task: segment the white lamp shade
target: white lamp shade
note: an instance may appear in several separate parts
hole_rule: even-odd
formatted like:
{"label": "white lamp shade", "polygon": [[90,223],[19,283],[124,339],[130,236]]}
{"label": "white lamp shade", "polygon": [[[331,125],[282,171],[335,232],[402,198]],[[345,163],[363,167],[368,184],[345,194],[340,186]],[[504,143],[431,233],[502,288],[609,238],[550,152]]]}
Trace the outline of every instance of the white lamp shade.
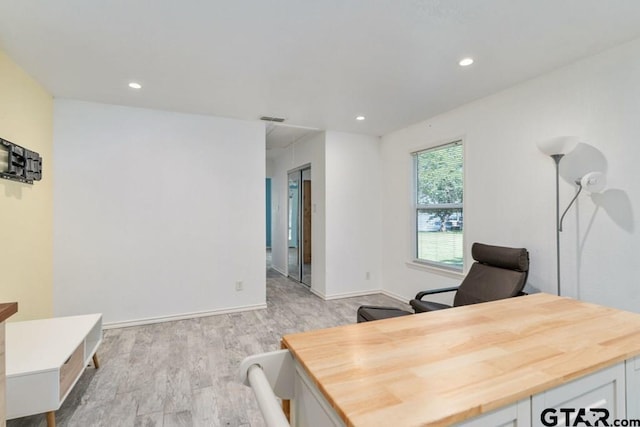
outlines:
{"label": "white lamp shade", "polygon": [[582,188],[586,191],[590,193],[599,193],[603,191],[606,186],[606,179],[605,175],[601,172],[590,172],[582,177],[580,181]]}
{"label": "white lamp shade", "polygon": [[538,142],[537,146],[541,151],[549,156],[559,154],[567,154],[576,148],[579,142],[578,136],[560,136]]}

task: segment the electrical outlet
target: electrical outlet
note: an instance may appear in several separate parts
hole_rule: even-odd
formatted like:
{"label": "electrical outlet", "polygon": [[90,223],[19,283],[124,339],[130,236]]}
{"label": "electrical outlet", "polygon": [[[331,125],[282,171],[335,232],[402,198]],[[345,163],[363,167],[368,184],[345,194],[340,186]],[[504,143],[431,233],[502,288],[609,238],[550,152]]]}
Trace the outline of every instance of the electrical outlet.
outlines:
{"label": "electrical outlet", "polygon": [[241,281],[236,281],[235,286],[236,291],[242,291],[243,289],[243,282]]}

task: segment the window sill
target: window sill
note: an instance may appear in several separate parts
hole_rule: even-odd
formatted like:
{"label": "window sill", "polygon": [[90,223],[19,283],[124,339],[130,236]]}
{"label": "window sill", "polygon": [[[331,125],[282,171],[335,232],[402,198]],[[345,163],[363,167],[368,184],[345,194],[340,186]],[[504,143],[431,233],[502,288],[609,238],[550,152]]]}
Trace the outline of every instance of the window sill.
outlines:
{"label": "window sill", "polygon": [[435,274],[451,278],[462,280],[465,276],[462,271],[458,271],[442,268],[427,264],[419,262],[414,260],[415,261],[407,261],[406,263],[407,267],[417,270],[424,271]]}

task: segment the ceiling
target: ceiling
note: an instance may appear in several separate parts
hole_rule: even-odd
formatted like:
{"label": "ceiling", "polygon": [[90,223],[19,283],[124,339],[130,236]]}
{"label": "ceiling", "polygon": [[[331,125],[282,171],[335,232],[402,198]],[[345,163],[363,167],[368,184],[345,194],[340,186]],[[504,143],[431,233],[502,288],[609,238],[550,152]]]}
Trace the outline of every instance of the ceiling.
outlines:
{"label": "ceiling", "polygon": [[290,145],[320,131],[319,129],[283,124],[280,123],[266,122],[266,138],[267,158],[273,158],[279,155],[282,151],[284,149]]}
{"label": "ceiling", "polygon": [[[438,114],[605,49],[640,36],[640,1],[636,0],[260,0],[105,1],[67,0],[0,0],[0,48],[57,97],[253,120],[265,115],[286,118],[286,123],[307,127],[381,135]],[[476,63],[464,69],[457,64],[461,57],[472,56]],[[141,90],[126,87],[133,80],[144,85]],[[355,121],[357,115],[367,116],[365,121]]]}

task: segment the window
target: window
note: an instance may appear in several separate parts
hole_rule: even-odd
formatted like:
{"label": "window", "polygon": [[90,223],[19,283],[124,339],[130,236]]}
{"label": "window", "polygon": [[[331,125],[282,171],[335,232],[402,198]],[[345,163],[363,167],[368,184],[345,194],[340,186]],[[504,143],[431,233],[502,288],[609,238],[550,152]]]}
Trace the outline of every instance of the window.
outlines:
{"label": "window", "polygon": [[461,271],[463,266],[463,150],[462,141],[455,141],[447,144],[413,153],[414,162],[415,192],[416,260],[422,262],[437,266]]}

